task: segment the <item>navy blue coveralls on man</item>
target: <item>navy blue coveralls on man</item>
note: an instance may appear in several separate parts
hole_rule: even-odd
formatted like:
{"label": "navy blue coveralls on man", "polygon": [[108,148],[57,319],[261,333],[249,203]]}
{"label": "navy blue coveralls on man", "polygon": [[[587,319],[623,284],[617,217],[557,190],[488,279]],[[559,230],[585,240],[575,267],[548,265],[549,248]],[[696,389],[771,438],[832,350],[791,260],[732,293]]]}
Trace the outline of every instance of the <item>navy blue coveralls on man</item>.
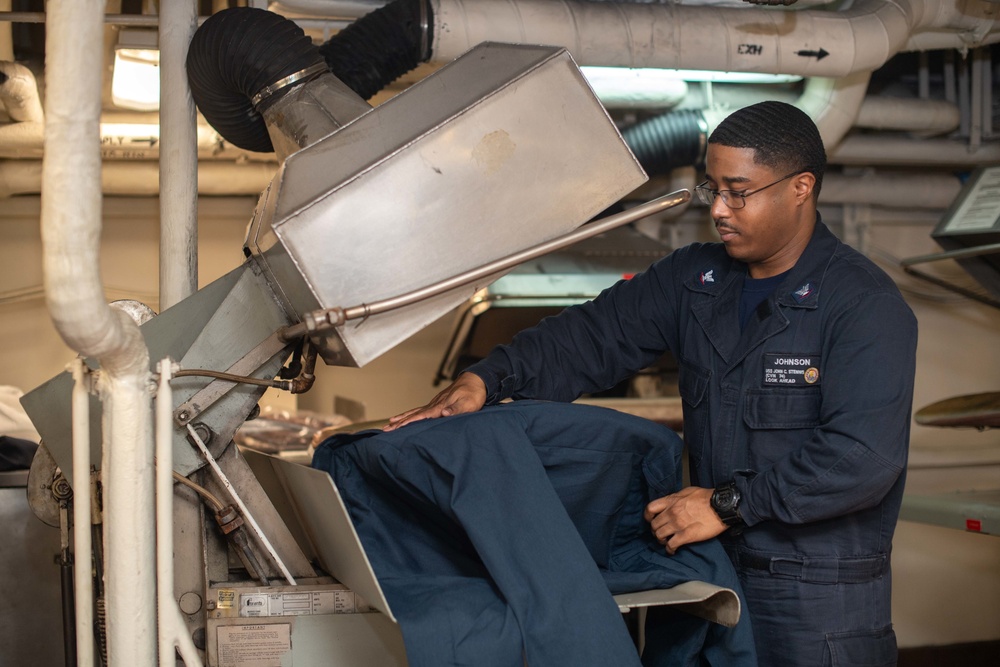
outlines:
{"label": "navy blue coveralls on man", "polygon": [[786,665],[791,654],[796,665],[895,664],[896,646],[890,615],[890,550],[905,478],[915,362],[916,321],[893,282],[867,258],[839,241],[817,217],[816,228],[803,254],[772,294],[760,304],[742,330],[737,316],[747,265],[729,257],[722,243],[696,244],[679,249],[630,280],[620,282],[590,302],[569,309],[520,334],[468,369],[485,381],[488,405],[509,397],[566,401],[613,385],[649,365],[668,349],[677,359],[692,486],[711,488],[734,479],[742,497],[740,511],[745,527],[720,534],[744,587],[761,665]]}

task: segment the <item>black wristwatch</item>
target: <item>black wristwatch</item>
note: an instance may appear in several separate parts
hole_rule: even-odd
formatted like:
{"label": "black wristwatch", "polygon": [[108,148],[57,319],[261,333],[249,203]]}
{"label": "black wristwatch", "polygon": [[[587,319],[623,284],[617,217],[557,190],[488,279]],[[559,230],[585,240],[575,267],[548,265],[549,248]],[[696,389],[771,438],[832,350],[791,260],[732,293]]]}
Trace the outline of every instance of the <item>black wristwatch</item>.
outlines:
{"label": "black wristwatch", "polygon": [[739,506],[741,499],[741,495],[734,481],[730,481],[717,486],[711,497],[710,503],[712,508],[716,512],[723,523],[730,527],[744,524],[739,511]]}

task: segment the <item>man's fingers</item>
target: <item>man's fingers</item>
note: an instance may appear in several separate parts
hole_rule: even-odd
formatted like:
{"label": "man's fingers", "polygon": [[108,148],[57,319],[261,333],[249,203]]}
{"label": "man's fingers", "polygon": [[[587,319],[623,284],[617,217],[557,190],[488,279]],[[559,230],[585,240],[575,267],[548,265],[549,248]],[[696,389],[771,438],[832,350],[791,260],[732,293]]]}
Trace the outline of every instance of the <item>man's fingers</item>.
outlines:
{"label": "man's fingers", "polygon": [[388,423],[382,430],[391,431],[416,421],[473,412],[482,408],[486,399],[486,392],[484,382],[477,376],[470,373],[462,373],[454,383],[434,397],[428,404],[422,407],[412,409],[390,418]]}

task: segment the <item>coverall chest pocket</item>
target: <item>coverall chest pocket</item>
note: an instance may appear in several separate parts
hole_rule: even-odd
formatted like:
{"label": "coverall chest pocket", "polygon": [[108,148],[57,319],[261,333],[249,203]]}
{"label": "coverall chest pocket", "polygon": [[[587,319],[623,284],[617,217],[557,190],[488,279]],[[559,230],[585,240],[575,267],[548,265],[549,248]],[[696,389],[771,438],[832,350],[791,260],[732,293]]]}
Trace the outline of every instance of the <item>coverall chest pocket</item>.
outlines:
{"label": "coverall chest pocket", "polygon": [[709,412],[709,403],[706,399],[712,371],[685,362],[681,360],[679,364],[678,389],[682,399],[684,424],[683,430],[691,462],[694,467],[700,462],[708,436]]}
{"label": "coverall chest pocket", "polygon": [[750,464],[757,469],[782,457],[791,451],[800,447],[813,429],[819,425],[822,396],[820,387],[760,389],[747,390],[744,412],[744,422],[748,430]]}

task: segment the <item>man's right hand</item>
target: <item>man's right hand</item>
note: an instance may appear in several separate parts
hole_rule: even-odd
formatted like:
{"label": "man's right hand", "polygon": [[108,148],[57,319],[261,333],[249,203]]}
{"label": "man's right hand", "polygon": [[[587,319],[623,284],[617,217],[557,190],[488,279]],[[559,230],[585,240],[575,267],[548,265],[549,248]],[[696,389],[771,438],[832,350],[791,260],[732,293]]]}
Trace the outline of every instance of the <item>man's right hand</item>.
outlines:
{"label": "man's right hand", "polygon": [[486,388],[483,380],[473,373],[462,373],[454,382],[438,394],[425,406],[412,409],[390,418],[388,424],[382,430],[391,431],[412,422],[427,419],[454,415],[478,411],[484,406],[486,399]]}

